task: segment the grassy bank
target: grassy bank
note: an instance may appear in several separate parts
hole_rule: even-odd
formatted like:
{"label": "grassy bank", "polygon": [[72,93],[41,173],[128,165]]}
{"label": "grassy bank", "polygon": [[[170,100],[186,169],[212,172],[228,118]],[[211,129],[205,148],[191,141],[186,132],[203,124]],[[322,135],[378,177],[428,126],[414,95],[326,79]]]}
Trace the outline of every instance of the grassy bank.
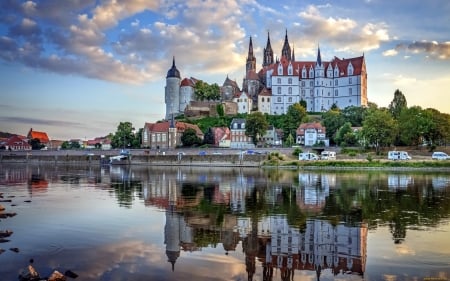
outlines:
{"label": "grassy bank", "polygon": [[345,160],[323,161],[324,160],[316,161],[301,161],[295,160],[287,161],[272,159],[264,161],[264,166],[276,166],[280,167],[284,166],[289,167],[296,167],[339,168],[429,168],[450,169],[450,161],[394,161],[374,160],[370,161],[366,160]]}

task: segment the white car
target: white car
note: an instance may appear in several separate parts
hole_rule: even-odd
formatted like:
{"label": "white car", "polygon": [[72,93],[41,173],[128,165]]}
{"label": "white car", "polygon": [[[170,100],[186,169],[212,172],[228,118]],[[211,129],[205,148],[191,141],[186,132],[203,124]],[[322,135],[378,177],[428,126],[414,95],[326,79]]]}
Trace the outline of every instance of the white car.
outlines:
{"label": "white car", "polygon": [[445,160],[450,159],[450,156],[443,152],[433,152],[432,157],[432,159],[437,160]]}

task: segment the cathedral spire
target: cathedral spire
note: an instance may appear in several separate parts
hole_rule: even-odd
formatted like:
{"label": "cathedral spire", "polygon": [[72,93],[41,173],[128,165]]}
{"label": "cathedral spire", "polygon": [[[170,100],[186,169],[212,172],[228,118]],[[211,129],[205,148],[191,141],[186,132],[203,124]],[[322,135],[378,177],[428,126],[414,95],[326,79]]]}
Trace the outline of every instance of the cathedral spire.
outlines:
{"label": "cathedral spire", "polygon": [[317,61],[317,65],[320,66],[322,65],[322,62],[320,50],[320,46],[318,46]]}
{"label": "cathedral spire", "polygon": [[263,63],[263,67],[266,66],[270,65],[274,63],[274,59],[272,47],[271,48],[270,35],[268,30],[267,41],[267,43],[265,49],[264,47],[264,52],[263,57],[264,55]]}
{"label": "cathedral spire", "polygon": [[295,61],[295,54],[294,52],[295,48],[293,43],[292,54],[292,61]]}
{"label": "cathedral spire", "polygon": [[288,39],[287,30],[286,28],[286,31],[284,43],[282,50],[282,54],[281,56],[286,58],[289,62],[291,59],[291,50]]}
{"label": "cathedral spire", "polygon": [[249,47],[247,59],[246,66],[246,73],[248,73],[250,71],[255,71],[256,73],[256,59],[253,53],[253,49],[252,38],[250,35]]}

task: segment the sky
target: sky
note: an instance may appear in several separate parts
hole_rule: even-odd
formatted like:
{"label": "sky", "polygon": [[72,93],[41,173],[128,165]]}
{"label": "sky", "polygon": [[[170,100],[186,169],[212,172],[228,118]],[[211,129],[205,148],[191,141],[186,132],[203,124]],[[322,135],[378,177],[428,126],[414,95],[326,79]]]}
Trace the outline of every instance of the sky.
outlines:
{"label": "sky", "polygon": [[286,31],[297,60],[315,60],[319,45],[323,61],[330,61],[333,57],[346,58],[364,55],[368,74],[368,100],[382,107],[388,107],[397,88],[405,95],[408,105],[434,109],[450,114],[450,1],[446,0],[364,0],[307,1],[205,0],[64,0],[32,0],[28,1],[2,0],[0,6],[0,131],[26,135],[30,129],[47,132],[51,140],[91,139],[115,132],[120,122],[131,122],[136,129],[144,127],[145,122],[155,122],[165,117],[164,92],[165,78],[174,57],[182,78],[194,77],[209,83],[223,84],[227,76],[242,86],[249,41],[251,36],[258,70],[262,64],[262,55],[269,31],[274,55],[280,57]]}

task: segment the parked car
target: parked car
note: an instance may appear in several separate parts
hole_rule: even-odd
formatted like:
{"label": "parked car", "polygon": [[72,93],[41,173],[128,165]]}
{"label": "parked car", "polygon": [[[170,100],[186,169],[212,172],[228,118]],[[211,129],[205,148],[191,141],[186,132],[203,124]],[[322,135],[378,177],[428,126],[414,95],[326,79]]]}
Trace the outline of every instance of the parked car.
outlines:
{"label": "parked car", "polygon": [[445,160],[450,159],[450,156],[443,152],[433,152],[432,157],[432,159],[437,160]]}
{"label": "parked car", "polygon": [[199,155],[205,155],[208,153],[205,151],[201,151],[200,150]]}
{"label": "parked car", "polygon": [[336,158],[336,152],[332,151],[322,151],[321,153],[321,157],[319,157],[323,160],[335,160]]}
{"label": "parked car", "polygon": [[300,153],[299,156],[299,160],[305,161],[314,160],[319,160],[319,156],[318,158],[317,154],[313,153]]}
{"label": "parked car", "polygon": [[389,151],[388,154],[388,160],[410,160],[413,158],[411,158],[406,151]]}

